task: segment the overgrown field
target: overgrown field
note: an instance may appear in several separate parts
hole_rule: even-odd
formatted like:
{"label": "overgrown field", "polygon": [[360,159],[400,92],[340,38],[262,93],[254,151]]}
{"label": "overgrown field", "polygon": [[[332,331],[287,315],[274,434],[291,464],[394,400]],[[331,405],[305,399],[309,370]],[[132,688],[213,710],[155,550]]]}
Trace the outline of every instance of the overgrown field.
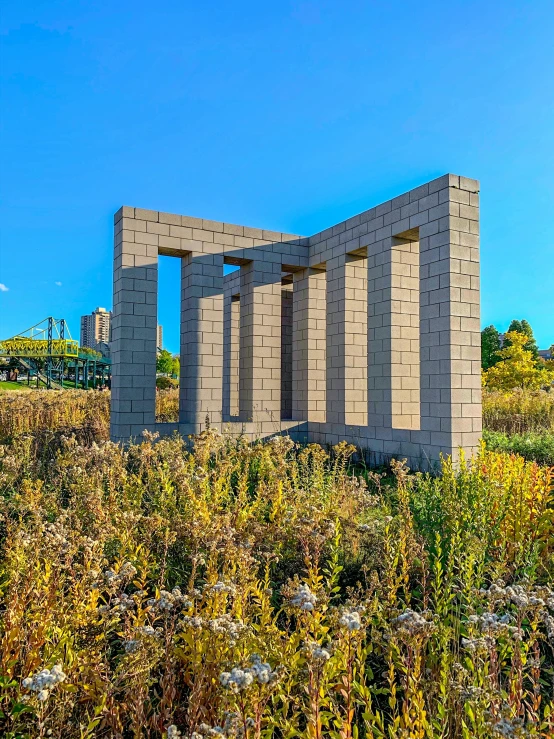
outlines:
{"label": "overgrown field", "polygon": [[98,441],[109,438],[110,393],[78,390],[50,391],[28,390],[26,391],[7,392],[0,394],[0,441],[8,441],[23,434],[48,435],[58,431],[77,434],[81,440]]}
{"label": "overgrown field", "polygon": [[[17,434],[47,430],[51,431],[60,430],[83,433],[98,440],[109,438],[109,393],[86,392],[79,390],[40,392],[32,391],[0,393],[0,440],[6,440]],[[504,392],[485,390],[483,394],[483,419],[484,429],[509,435],[517,434],[554,432],[554,392],[536,391],[520,391]],[[156,401],[156,414],[159,422],[176,422],[178,418],[179,389],[158,391]]]}
{"label": "overgrown field", "polygon": [[[69,393],[49,395],[48,404],[65,397],[72,410],[39,409],[43,425],[63,419],[66,428],[89,428],[76,438],[67,432],[47,438],[44,426],[28,418],[40,434],[6,432],[6,412],[0,404],[0,426],[6,443],[0,449],[0,735],[7,737],[295,737],[482,738],[554,735],[554,469],[486,448],[456,471],[445,461],[440,478],[409,474],[401,462],[393,465],[392,474],[379,474],[351,465],[352,448],[343,443],[328,453],[315,444],[299,449],[286,437],[251,446],[226,439],[209,429],[197,438],[192,452],[177,438],[157,442],[150,436],[126,451],[107,441],[91,441],[106,395]],[[77,394],[99,405],[89,414],[77,401]]]}
{"label": "overgrown field", "polygon": [[540,391],[519,391],[505,392],[485,391],[483,397],[483,416],[484,430],[483,437],[489,449],[519,454],[530,460],[534,460],[554,467],[554,391],[548,392]]}
{"label": "overgrown field", "polygon": [[483,396],[483,417],[484,427],[491,431],[495,431],[510,434],[539,433],[545,431],[554,431],[554,391],[548,392],[541,390],[531,391],[515,390],[510,392],[484,391]]}

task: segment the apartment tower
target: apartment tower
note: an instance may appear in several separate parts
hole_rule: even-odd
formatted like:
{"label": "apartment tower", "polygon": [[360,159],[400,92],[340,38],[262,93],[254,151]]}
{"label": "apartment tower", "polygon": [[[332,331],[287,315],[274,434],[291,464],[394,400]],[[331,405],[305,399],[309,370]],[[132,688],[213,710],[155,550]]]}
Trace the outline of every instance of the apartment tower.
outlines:
{"label": "apartment tower", "polygon": [[112,313],[101,307],[97,307],[91,314],[87,315],[81,316],[80,339],[80,345],[95,349],[99,343],[103,343],[108,344],[111,339],[111,323]]}

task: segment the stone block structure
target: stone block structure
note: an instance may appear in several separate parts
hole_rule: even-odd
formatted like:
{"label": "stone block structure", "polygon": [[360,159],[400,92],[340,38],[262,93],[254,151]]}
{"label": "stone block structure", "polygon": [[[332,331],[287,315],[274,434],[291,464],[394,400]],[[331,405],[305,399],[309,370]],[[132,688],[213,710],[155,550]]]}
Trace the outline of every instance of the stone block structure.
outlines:
{"label": "stone block structure", "polygon": [[[286,432],[297,440],[333,444],[346,439],[375,454],[374,459],[400,455],[423,467],[434,464],[442,452],[457,457],[460,449],[472,451],[481,435],[479,280],[479,182],[450,173],[309,237],[124,206],[115,214],[114,294],[112,332],[112,438],[121,442],[140,435],[144,429],[170,434],[178,430],[183,436],[201,431],[206,423],[232,434],[243,434],[252,440]],[[158,255],[168,255],[181,259],[181,366],[179,423],[156,423],[155,404]],[[239,269],[226,275],[225,265],[233,265]]]}

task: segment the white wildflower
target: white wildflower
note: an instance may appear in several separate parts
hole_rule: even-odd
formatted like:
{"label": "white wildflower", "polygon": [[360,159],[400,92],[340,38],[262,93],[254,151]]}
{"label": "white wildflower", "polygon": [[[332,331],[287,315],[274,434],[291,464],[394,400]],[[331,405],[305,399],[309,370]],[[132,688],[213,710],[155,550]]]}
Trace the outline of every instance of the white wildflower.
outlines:
{"label": "white wildflower", "polygon": [[498,614],[487,612],[480,615],[470,615],[467,622],[478,626],[483,633],[493,637],[497,637],[503,634],[513,633],[517,631],[516,627],[510,625],[513,619],[509,613],[499,617]]}
{"label": "white wildflower", "polygon": [[469,685],[467,686],[461,686],[459,690],[461,698],[465,701],[475,701],[480,699],[485,693],[484,689],[476,686]]}
{"label": "white wildflower", "polygon": [[223,739],[227,739],[227,736],[223,727],[217,726],[208,728],[207,732],[207,736],[219,738]]}
{"label": "white wildflower", "polygon": [[161,590],[158,598],[151,598],[147,600],[147,605],[150,609],[164,612],[168,612],[177,607],[181,607],[186,609],[192,607],[192,602],[185,596],[181,592],[180,588],[176,587],[170,592],[165,590]]}
{"label": "white wildflower", "polygon": [[22,686],[27,689],[37,693],[38,700],[45,701],[48,699],[50,691],[58,685],[66,680],[67,676],[63,671],[61,664],[56,664],[50,669],[46,668],[34,675],[29,676],[22,681]]}
{"label": "white wildflower", "polygon": [[124,642],[124,649],[127,654],[133,654],[137,651],[139,647],[139,643],[138,640],[128,640]]}
{"label": "white wildflower", "polygon": [[229,672],[221,672],[219,679],[222,686],[227,688],[233,692],[238,693],[246,689],[255,682],[263,685],[275,683],[278,677],[279,668],[272,670],[269,663],[262,662],[259,655],[255,654],[250,656],[251,666],[245,668],[235,667]]}
{"label": "white wildflower", "polygon": [[199,616],[191,617],[193,616],[185,616],[182,620],[182,626],[186,627],[188,626],[194,629],[201,629],[204,624],[204,620]]}
{"label": "white wildflower", "polygon": [[340,625],[346,627],[348,631],[359,631],[362,627],[360,619],[360,615],[358,611],[353,611],[345,610],[339,621]]}
{"label": "white wildflower", "polygon": [[294,448],[295,444],[289,436],[277,436],[279,437],[274,437],[269,441],[269,445],[275,452],[283,455],[283,456],[287,454],[290,450]]}
{"label": "white wildflower", "polygon": [[510,598],[512,602],[516,605],[518,609],[524,609],[530,606],[528,595],[522,586],[518,585],[506,587],[506,593]]}
{"label": "white wildflower", "polygon": [[142,634],[146,636],[151,636],[153,637],[158,635],[156,631],[152,626],[147,625],[142,627],[137,628],[137,632]]}
{"label": "white wildflower", "polygon": [[235,586],[232,584],[228,584],[222,581],[218,581],[218,582],[212,585],[208,584],[204,586],[206,590],[209,590],[214,593],[220,593],[235,594],[236,590]]}
{"label": "white wildflower", "polygon": [[243,670],[243,669],[236,667],[229,672],[222,672],[219,678],[221,685],[231,690],[232,692],[237,693],[249,687],[253,683],[254,679],[252,672],[248,669]]}
{"label": "white wildflower", "polygon": [[491,639],[484,637],[479,637],[477,638],[462,638],[461,643],[462,647],[468,651],[473,652],[481,651],[488,649],[491,644]]}
{"label": "white wildflower", "polygon": [[268,684],[274,682],[277,678],[278,672],[272,670],[270,664],[261,661],[261,657],[254,653],[250,658],[252,666],[250,669],[256,681],[261,684]]}
{"label": "white wildflower", "polygon": [[129,595],[125,593],[121,593],[119,596],[113,599],[112,604],[113,604],[111,610],[114,612],[124,613],[134,608],[136,604],[133,595]]}
{"label": "white wildflower", "polygon": [[127,560],[122,566],[118,574],[120,578],[129,579],[135,576],[138,570]]}
{"label": "white wildflower", "polygon": [[330,659],[331,655],[329,651],[321,646],[318,642],[313,641],[309,641],[305,643],[305,647],[313,660],[322,663],[326,662]]}
{"label": "white wildflower", "polygon": [[497,722],[492,725],[492,729],[495,735],[509,739],[522,736],[523,724],[521,719],[513,719],[511,720],[506,717],[502,717]]}
{"label": "white wildflower", "polygon": [[406,636],[429,635],[434,629],[434,625],[431,621],[427,621],[424,616],[410,609],[407,609],[391,622],[396,625],[396,628],[399,633]]}
{"label": "white wildflower", "polygon": [[108,586],[116,586],[122,584],[123,581],[132,579],[136,575],[137,571],[133,564],[127,561],[120,568],[119,572],[115,572],[112,568],[106,570],[103,574]]}
{"label": "white wildflower", "polygon": [[312,611],[317,601],[317,596],[312,592],[307,584],[301,584],[296,592],[292,597],[290,601],[292,606],[297,607],[304,611]]}
{"label": "white wildflower", "polygon": [[542,615],[543,622],[545,626],[548,639],[554,645],[554,618],[545,611]]}
{"label": "white wildflower", "polygon": [[232,619],[229,614],[223,614],[222,616],[209,620],[207,624],[212,633],[225,636],[228,638],[231,645],[235,644],[240,636],[248,627],[239,619]]}

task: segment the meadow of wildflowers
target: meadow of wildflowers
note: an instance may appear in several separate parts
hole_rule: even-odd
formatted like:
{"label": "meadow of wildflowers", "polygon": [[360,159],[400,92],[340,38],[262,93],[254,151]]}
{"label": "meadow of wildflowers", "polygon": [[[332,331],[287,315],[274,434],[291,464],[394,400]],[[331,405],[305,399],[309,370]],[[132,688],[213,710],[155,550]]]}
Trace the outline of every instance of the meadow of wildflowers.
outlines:
{"label": "meadow of wildflowers", "polygon": [[[193,440],[144,438],[126,450],[104,439],[98,411],[105,395],[83,394],[98,407],[89,411],[71,391],[45,403],[67,403],[62,432],[54,433],[62,410],[26,408],[43,416],[20,429],[1,408],[0,487],[0,736],[5,737],[158,737],[200,739],[205,737],[414,738],[554,737],[554,469],[511,455],[483,449],[456,469],[446,460],[439,476],[412,474],[400,460],[385,475],[355,464],[355,449],[344,442],[327,451],[316,445],[298,447],[285,436],[255,446],[206,430]],[[44,438],[49,412],[52,437]],[[71,434],[79,424],[89,431]]]}

